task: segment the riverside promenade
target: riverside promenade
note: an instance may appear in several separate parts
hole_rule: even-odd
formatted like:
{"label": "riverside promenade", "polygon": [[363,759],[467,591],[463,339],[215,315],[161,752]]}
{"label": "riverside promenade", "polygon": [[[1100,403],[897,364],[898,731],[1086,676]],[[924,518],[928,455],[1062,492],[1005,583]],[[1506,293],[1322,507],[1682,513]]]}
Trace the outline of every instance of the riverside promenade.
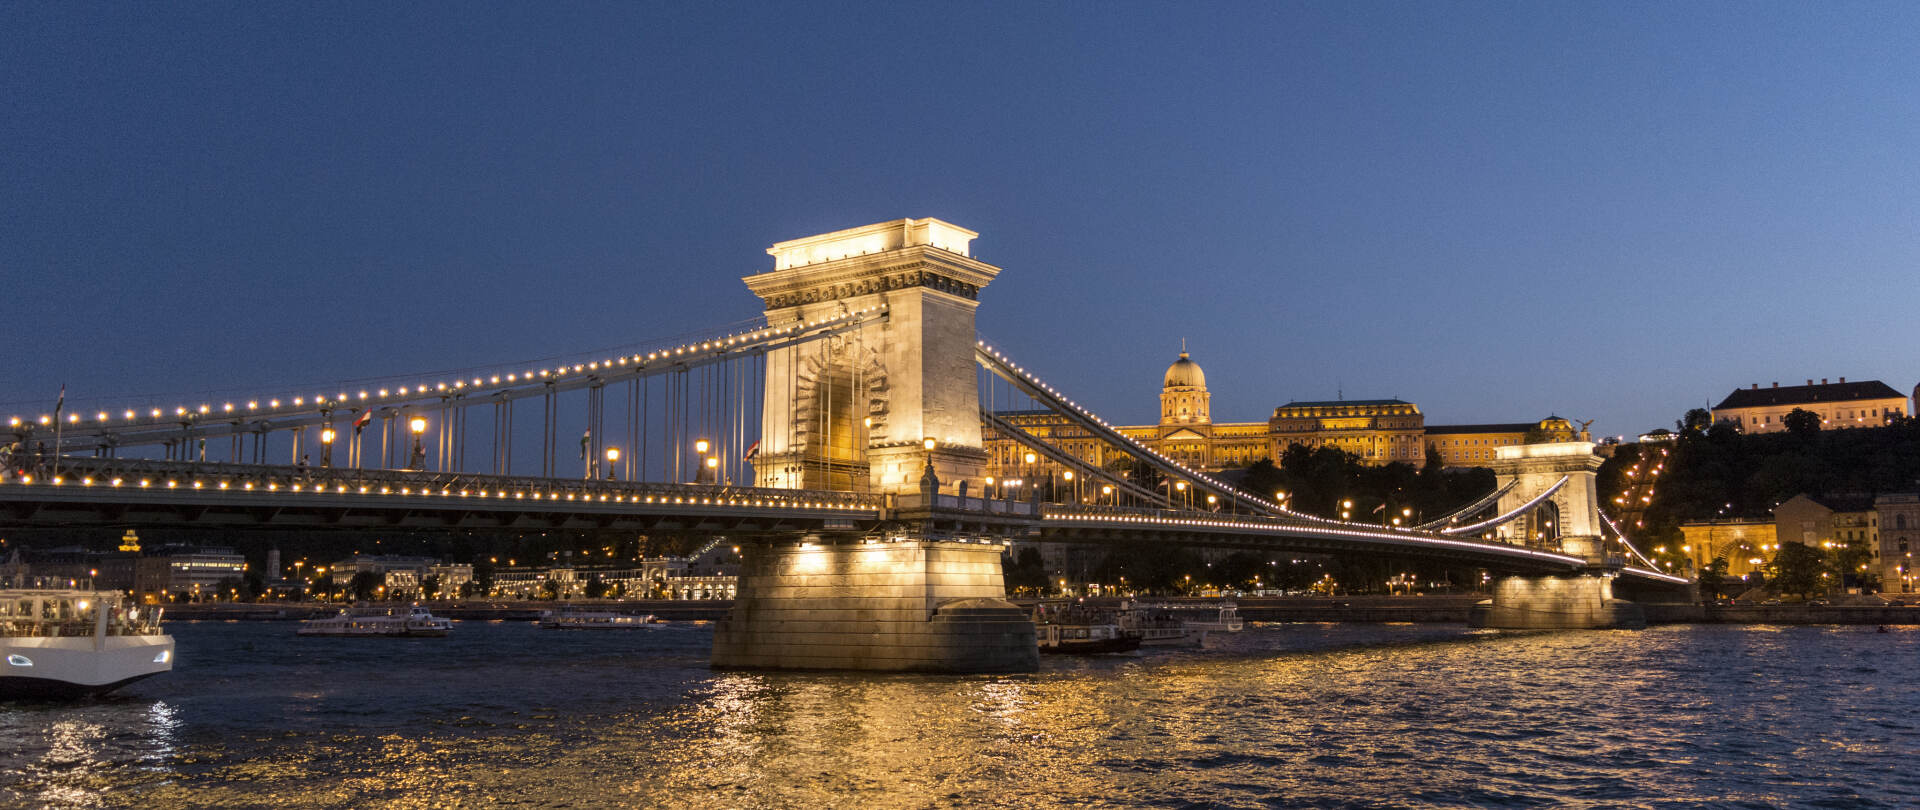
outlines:
{"label": "riverside promenade", "polygon": [[[1465,595],[1297,597],[1242,597],[1232,599],[1243,619],[1254,622],[1456,623],[1464,623],[1472,605],[1487,598],[1480,594]],[[1856,606],[1762,605],[1718,606],[1652,603],[1643,605],[1649,624],[1892,625],[1920,625],[1920,606]],[[559,602],[494,599],[434,601],[423,603],[436,615],[467,621],[534,620],[543,612],[564,604],[573,608],[647,614],[669,621],[707,621],[725,618],[733,603],[728,600],[577,600]],[[167,606],[167,618],[174,620],[302,620],[332,615],[342,607],[338,603],[270,602],[266,603],[204,603]],[[1142,603],[1215,605],[1223,600],[1195,598],[1141,598]],[[1116,608],[1124,599],[1103,597],[1085,600],[1090,605]],[[1014,602],[1028,608],[1038,600],[1015,598]]]}

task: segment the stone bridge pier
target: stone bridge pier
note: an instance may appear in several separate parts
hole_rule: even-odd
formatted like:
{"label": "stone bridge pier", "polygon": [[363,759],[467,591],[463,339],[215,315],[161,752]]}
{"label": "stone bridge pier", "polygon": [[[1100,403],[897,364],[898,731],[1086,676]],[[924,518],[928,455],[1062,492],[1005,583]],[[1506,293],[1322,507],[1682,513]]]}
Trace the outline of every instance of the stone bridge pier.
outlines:
{"label": "stone bridge pier", "polygon": [[1612,583],[1624,565],[1624,557],[1606,552],[1596,482],[1602,459],[1595,454],[1593,442],[1571,441],[1520,445],[1498,448],[1493,467],[1501,487],[1518,482],[1501,500],[1497,510],[1501,515],[1534,500],[1565,477],[1567,483],[1525,516],[1498,528],[1502,540],[1585,558],[1587,565],[1565,574],[1498,576],[1493,583],[1492,598],[1475,605],[1469,616],[1470,626],[1506,629],[1549,629],[1644,628],[1646,619],[1640,605],[1615,597]]}
{"label": "stone bridge pier", "polygon": [[987,457],[981,435],[974,355],[977,295],[1000,271],[968,255],[973,231],[932,218],[899,220],[778,243],[769,249],[775,269],[743,279],[764,302],[770,326],[885,306],[887,320],[811,345],[768,353],[761,451],[754,461],[758,486],[881,493],[893,499],[885,528],[875,533],[827,534],[746,546],[734,609],[716,628],[712,662],[715,667],[966,672],[1032,671],[1039,667],[1034,627],[1023,610],[1007,601],[1000,557],[1016,521],[966,509],[965,499],[940,493],[970,479],[977,487]]}

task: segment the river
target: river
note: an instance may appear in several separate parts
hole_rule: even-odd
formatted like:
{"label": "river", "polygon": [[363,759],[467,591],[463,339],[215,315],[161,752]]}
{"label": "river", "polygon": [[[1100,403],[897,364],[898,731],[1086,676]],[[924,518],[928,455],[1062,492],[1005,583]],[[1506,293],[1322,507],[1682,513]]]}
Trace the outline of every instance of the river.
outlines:
{"label": "river", "polygon": [[1044,658],[1042,672],[1017,677],[713,672],[705,666],[711,627],[682,623],[626,632],[544,632],[527,623],[460,623],[451,638],[414,640],[295,638],[288,622],[177,622],[178,667],[99,701],[76,704],[0,704],[0,805],[36,807],[1163,807],[1920,807],[1920,627],[1663,626],[1637,631],[1506,634],[1446,625],[1260,624],[1198,650],[1090,658]]}

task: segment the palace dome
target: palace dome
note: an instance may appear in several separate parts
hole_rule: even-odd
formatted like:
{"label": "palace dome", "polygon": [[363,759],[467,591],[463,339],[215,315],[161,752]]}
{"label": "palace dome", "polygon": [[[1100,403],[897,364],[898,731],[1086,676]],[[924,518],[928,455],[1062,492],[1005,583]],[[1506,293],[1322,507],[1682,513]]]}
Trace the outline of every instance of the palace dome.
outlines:
{"label": "palace dome", "polygon": [[1205,389],[1206,385],[1204,373],[1200,366],[1191,360],[1187,352],[1182,351],[1176,361],[1168,367],[1164,380],[1163,388],[1188,387]]}

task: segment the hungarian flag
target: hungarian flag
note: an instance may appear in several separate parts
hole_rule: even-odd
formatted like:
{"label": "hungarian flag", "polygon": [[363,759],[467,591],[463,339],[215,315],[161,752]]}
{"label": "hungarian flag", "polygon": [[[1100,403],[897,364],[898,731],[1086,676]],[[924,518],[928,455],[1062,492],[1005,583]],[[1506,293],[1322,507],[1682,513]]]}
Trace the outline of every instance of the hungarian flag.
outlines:
{"label": "hungarian flag", "polygon": [[54,412],[55,421],[58,422],[64,405],[65,386],[62,384],[58,395]]}
{"label": "hungarian flag", "polygon": [[1372,512],[1375,513],[1379,513],[1381,512],[1386,508],[1384,503],[1375,508]]}
{"label": "hungarian flag", "polygon": [[365,410],[351,423],[356,437],[369,424],[372,416],[371,410]]}
{"label": "hungarian flag", "polygon": [[748,449],[743,457],[743,461],[751,461],[757,456],[760,446],[760,441],[756,440]]}
{"label": "hungarian flag", "polygon": [[583,435],[580,441],[580,447],[581,459],[584,460],[588,458],[588,452],[591,439],[591,431],[589,428]]}

